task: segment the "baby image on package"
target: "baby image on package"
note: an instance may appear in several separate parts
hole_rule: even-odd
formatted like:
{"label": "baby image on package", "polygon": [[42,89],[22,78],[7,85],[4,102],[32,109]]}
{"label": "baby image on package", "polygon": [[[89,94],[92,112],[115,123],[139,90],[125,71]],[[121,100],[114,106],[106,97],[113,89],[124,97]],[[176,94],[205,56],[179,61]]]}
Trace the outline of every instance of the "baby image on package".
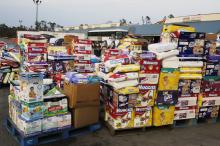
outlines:
{"label": "baby image on package", "polygon": [[156,92],[156,90],[149,90],[145,91],[141,91],[139,94],[137,99],[136,100],[136,107],[140,107],[153,106],[154,104],[154,100]]}
{"label": "baby image on package", "polygon": [[156,126],[170,125],[173,124],[174,116],[174,114],[175,106],[155,106],[153,109],[153,125]]}
{"label": "baby image on package", "polygon": [[178,90],[179,76],[179,71],[178,69],[166,68],[162,68],[161,71],[160,75],[159,84],[158,90],[160,91],[167,90]]}

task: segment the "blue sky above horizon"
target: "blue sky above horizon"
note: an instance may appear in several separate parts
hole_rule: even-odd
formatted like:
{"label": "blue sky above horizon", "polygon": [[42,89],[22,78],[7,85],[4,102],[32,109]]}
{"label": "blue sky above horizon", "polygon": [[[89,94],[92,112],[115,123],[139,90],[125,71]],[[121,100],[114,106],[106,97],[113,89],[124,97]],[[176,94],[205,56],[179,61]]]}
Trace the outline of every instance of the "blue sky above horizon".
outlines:
{"label": "blue sky above horizon", "polygon": [[[141,16],[150,16],[153,22],[159,21],[165,16],[172,14],[175,16],[180,16],[200,14],[213,13],[220,13],[220,0],[42,0],[43,2],[39,7],[39,20],[53,21],[63,26],[74,26],[82,24],[93,24],[104,23],[108,21],[118,22],[119,20],[123,18],[134,23],[141,23]],[[11,26],[19,26],[19,20],[22,20],[24,25],[31,26],[29,25],[34,25],[35,17],[35,6],[32,0],[0,0],[0,24],[4,23]]]}

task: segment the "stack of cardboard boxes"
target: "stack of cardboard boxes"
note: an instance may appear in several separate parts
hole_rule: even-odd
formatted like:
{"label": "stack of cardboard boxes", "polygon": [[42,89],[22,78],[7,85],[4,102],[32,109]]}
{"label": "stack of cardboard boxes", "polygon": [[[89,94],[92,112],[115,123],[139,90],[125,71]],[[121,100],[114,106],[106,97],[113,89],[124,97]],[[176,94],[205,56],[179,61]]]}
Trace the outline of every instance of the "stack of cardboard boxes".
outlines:
{"label": "stack of cardboard boxes", "polygon": [[72,116],[72,124],[74,128],[78,128],[86,126],[97,123],[99,120],[99,115],[100,95],[100,86],[97,82],[97,84],[72,84],[66,81],[65,80],[64,87],[64,92],[68,97],[68,105],[71,110]]}
{"label": "stack of cardboard boxes", "polygon": [[217,36],[213,34],[207,34],[206,36],[205,51],[206,59],[204,69],[204,74],[202,86],[202,94],[200,94],[199,103],[200,108],[199,109],[198,120],[201,121],[206,120],[212,118],[216,118],[218,117],[220,101],[220,50],[218,46],[217,48],[217,41],[216,43]]}

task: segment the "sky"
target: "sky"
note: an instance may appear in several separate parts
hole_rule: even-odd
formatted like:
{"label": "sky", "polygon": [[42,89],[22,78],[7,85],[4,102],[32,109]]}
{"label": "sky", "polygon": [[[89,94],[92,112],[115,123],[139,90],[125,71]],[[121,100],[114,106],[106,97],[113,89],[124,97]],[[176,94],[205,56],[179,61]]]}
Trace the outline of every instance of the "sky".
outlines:
{"label": "sky", "polygon": [[[43,20],[55,22],[63,26],[76,26],[82,24],[95,24],[104,23],[108,21],[119,22],[120,19],[124,18],[128,21],[132,21],[132,23],[141,23],[141,16],[150,16],[152,22],[156,22],[160,20],[165,16],[172,14],[175,16],[182,16],[199,14],[214,13],[220,13],[220,0],[42,0],[42,3],[39,7],[39,20]],[[22,24],[27,26],[34,25],[36,9],[33,0],[0,0],[0,24],[4,23],[10,26],[19,26],[19,20],[22,20]]]}

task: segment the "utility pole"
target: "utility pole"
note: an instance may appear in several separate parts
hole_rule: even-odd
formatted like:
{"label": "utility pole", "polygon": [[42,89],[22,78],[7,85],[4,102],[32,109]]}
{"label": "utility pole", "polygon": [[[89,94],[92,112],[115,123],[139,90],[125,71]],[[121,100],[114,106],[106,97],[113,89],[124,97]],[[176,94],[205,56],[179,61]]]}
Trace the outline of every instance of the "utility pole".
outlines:
{"label": "utility pole", "polygon": [[33,1],[36,6],[36,19],[35,23],[36,27],[36,30],[38,30],[38,6],[43,2],[40,0],[33,0]]}

